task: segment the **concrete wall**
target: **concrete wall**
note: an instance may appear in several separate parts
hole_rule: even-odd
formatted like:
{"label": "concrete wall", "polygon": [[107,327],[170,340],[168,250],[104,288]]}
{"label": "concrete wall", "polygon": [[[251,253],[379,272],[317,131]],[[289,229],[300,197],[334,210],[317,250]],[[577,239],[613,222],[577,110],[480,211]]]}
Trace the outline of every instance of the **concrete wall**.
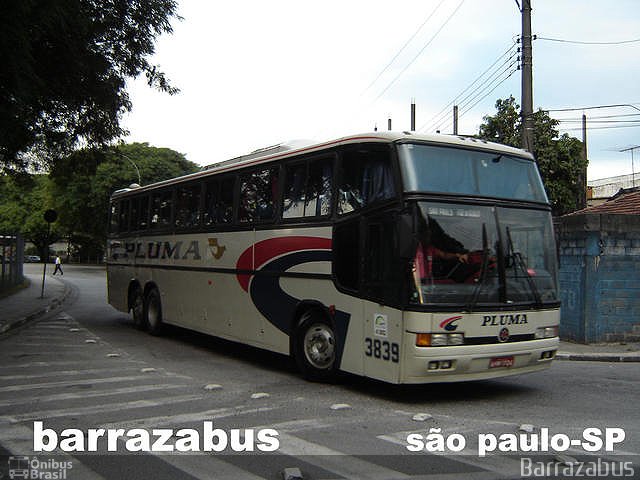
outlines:
{"label": "concrete wall", "polygon": [[564,339],[585,343],[624,341],[640,341],[640,215],[616,215],[582,214],[562,218],[557,226],[560,254],[560,285],[562,305],[560,336]]}

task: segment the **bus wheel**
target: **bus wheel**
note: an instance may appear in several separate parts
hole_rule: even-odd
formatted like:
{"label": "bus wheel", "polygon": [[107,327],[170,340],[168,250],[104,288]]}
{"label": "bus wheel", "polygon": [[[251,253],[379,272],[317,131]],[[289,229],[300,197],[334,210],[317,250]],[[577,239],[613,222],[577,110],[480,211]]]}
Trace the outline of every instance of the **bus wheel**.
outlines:
{"label": "bus wheel", "polygon": [[140,287],[136,287],[132,293],[132,297],[130,301],[133,321],[135,327],[141,330],[145,329],[146,325],[145,313],[144,298],[142,291]]}
{"label": "bus wheel", "polygon": [[303,313],[296,333],[294,354],[298,366],[306,378],[313,381],[328,382],[335,378],[336,368],[336,344],[334,330],[327,320],[317,311],[311,310]]}
{"label": "bus wheel", "polygon": [[154,335],[160,335],[162,328],[162,309],[160,293],[155,287],[147,293],[145,301],[145,311],[146,323],[148,328],[148,332]]}

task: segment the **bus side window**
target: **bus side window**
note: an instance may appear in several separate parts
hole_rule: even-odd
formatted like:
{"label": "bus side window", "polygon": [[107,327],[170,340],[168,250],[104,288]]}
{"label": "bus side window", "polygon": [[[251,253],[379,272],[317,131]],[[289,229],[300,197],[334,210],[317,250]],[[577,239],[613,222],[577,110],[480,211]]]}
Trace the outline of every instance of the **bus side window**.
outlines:
{"label": "bus side window", "polygon": [[110,209],[110,216],[109,231],[112,235],[118,233],[119,209],[119,202],[115,201],[112,201]]}
{"label": "bus side window", "polygon": [[198,185],[182,186],[177,189],[176,210],[175,226],[179,228],[190,228],[199,226],[200,222],[200,206],[201,186],[197,184]]}
{"label": "bus side window", "polygon": [[204,222],[205,226],[212,226],[218,223],[218,208],[220,193],[220,184],[216,179],[205,183],[205,199]]}
{"label": "bus side window", "polygon": [[216,210],[218,223],[229,223],[233,222],[233,207],[234,197],[235,177],[229,177],[221,180],[220,190],[220,194]]}
{"label": "bus side window", "polygon": [[344,214],[349,213],[377,202],[391,198],[395,196],[395,191],[389,154],[387,150],[377,149],[361,149],[352,151],[346,151],[342,158],[342,179],[339,193],[338,214]]}
{"label": "bus side window", "polygon": [[130,203],[131,201],[130,220],[130,231],[137,231],[138,229],[140,213],[140,203],[141,197],[132,197]]}
{"label": "bus side window", "polygon": [[274,218],[278,184],[278,167],[271,167],[241,175],[239,214],[239,221],[242,223],[248,223],[258,221],[272,220]]}
{"label": "bus side window", "polygon": [[304,213],[305,217],[316,216],[325,216],[331,214],[332,188],[332,182],[333,168],[332,159],[323,159],[312,161],[309,166],[309,172],[306,192]]}
{"label": "bus side window", "polygon": [[285,170],[285,185],[282,214],[283,218],[299,218],[304,216],[305,198],[305,187],[307,172],[307,165],[303,162],[302,164],[288,165]]}
{"label": "bus side window", "polygon": [[119,215],[118,228],[120,232],[125,232],[129,230],[129,207],[130,203],[129,199],[120,201],[120,210]]}
{"label": "bus side window", "polygon": [[147,229],[148,225],[149,207],[149,198],[147,195],[140,197],[139,213],[137,226],[138,230],[143,230]]}
{"label": "bus side window", "polygon": [[172,195],[172,190],[165,190],[154,194],[152,197],[151,214],[151,228],[155,229],[167,227],[171,225]]}

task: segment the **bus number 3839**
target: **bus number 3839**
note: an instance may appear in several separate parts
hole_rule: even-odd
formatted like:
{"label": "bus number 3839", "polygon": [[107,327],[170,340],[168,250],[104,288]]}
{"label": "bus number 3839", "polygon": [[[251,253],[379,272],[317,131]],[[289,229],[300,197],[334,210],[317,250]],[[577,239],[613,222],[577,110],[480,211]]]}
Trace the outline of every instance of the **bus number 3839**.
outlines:
{"label": "bus number 3839", "polygon": [[382,341],[378,339],[365,338],[365,356],[372,357],[387,361],[391,361],[395,363],[399,363],[399,345],[394,342]]}

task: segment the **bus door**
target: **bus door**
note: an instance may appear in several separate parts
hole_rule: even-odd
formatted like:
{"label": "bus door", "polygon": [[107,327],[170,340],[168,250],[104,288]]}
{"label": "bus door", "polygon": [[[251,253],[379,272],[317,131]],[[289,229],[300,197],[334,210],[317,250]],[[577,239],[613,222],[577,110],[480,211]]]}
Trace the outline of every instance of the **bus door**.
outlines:
{"label": "bus door", "polygon": [[361,254],[362,274],[362,292],[364,299],[364,375],[392,382],[399,380],[400,350],[402,334],[402,312],[399,308],[402,285],[401,271],[402,265],[399,255],[397,216],[393,211],[365,217],[363,223],[364,247]]}

